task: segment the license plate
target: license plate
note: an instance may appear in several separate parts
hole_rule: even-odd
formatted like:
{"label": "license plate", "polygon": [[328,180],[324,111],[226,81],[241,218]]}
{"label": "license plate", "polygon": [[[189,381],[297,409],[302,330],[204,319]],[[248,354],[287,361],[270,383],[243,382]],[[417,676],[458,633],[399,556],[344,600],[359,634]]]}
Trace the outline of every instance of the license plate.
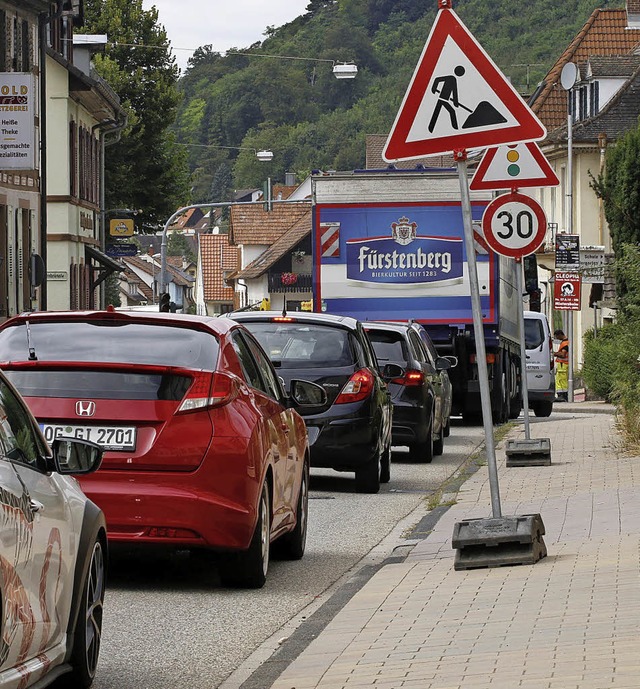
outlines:
{"label": "license plate", "polygon": [[91,441],[101,446],[104,450],[121,451],[134,451],[136,446],[136,427],[108,426],[77,426],[50,424],[39,424],[48,443],[59,437],[67,437]]}

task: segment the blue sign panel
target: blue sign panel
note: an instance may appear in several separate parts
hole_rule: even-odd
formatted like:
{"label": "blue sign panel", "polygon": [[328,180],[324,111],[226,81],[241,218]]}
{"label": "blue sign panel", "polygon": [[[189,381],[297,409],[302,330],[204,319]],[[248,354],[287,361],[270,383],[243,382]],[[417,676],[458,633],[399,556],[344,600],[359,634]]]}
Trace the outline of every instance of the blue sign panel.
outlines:
{"label": "blue sign panel", "polygon": [[377,238],[348,240],[346,244],[347,278],[371,283],[401,284],[424,283],[434,283],[463,278],[463,238],[448,238],[421,236],[416,235],[416,223],[409,223],[408,218],[401,218],[401,228],[410,228],[409,236],[403,239],[397,235],[396,229],[398,225],[393,222],[394,238]]}
{"label": "blue sign panel", "polygon": [[[314,308],[337,314],[349,315],[364,320],[404,320],[411,318],[431,323],[471,323],[473,319],[461,205],[457,201],[392,203],[320,204],[314,208]],[[488,323],[497,321],[498,267],[495,254],[487,249],[481,234],[480,223],[487,201],[472,201],[472,216],[478,234],[475,243],[483,319]]]}
{"label": "blue sign panel", "polygon": [[111,244],[106,247],[106,254],[113,257],[132,256],[137,255],[139,249],[137,245],[132,243],[121,243],[117,244]]}

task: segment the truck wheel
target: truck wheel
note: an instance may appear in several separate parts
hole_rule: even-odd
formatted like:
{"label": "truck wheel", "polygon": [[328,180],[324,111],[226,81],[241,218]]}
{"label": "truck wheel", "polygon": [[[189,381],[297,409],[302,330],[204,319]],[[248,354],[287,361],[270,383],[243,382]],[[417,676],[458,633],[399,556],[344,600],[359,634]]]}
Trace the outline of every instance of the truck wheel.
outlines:
{"label": "truck wheel", "polygon": [[537,417],[547,417],[551,415],[553,407],[553,401],[540,401],[531,405],[534,412]]}
{"label": "truck wheel", "polygon": [[360,469],[356,470],[355,474],[356,490],[360,493],[375,494],[379,492],[381,479],[381,461],[382,457],[381,453],[377,453],[376,456]]}

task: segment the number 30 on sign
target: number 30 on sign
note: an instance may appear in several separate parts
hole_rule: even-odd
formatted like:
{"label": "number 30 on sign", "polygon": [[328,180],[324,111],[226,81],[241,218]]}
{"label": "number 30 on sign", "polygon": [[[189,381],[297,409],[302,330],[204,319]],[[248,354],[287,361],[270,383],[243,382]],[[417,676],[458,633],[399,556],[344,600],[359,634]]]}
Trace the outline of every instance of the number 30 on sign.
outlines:
{"label": "number 30 on sign", "polygon": [[544,240],[547,226],[545,214],[539,203],[530,197],[516,192],[498,196],[485,209],[482,220],[483,232],[487,243],[496,253],[517,259],[533,253],[540,247]]}

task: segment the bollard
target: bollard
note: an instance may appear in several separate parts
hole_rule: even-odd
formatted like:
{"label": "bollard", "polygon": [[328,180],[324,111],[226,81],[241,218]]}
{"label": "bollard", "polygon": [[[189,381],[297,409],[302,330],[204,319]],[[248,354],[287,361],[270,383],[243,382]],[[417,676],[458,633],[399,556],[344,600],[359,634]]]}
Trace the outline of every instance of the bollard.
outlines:
{"label": "bollard", "polygon": [[454,570],[526,564],[534,564],[548,554],[543,538],[545,528],[540,514],[523,515],[492,518],[468,519],[455,524],[452,540],[452,547],[457,550],[454,563]]}

